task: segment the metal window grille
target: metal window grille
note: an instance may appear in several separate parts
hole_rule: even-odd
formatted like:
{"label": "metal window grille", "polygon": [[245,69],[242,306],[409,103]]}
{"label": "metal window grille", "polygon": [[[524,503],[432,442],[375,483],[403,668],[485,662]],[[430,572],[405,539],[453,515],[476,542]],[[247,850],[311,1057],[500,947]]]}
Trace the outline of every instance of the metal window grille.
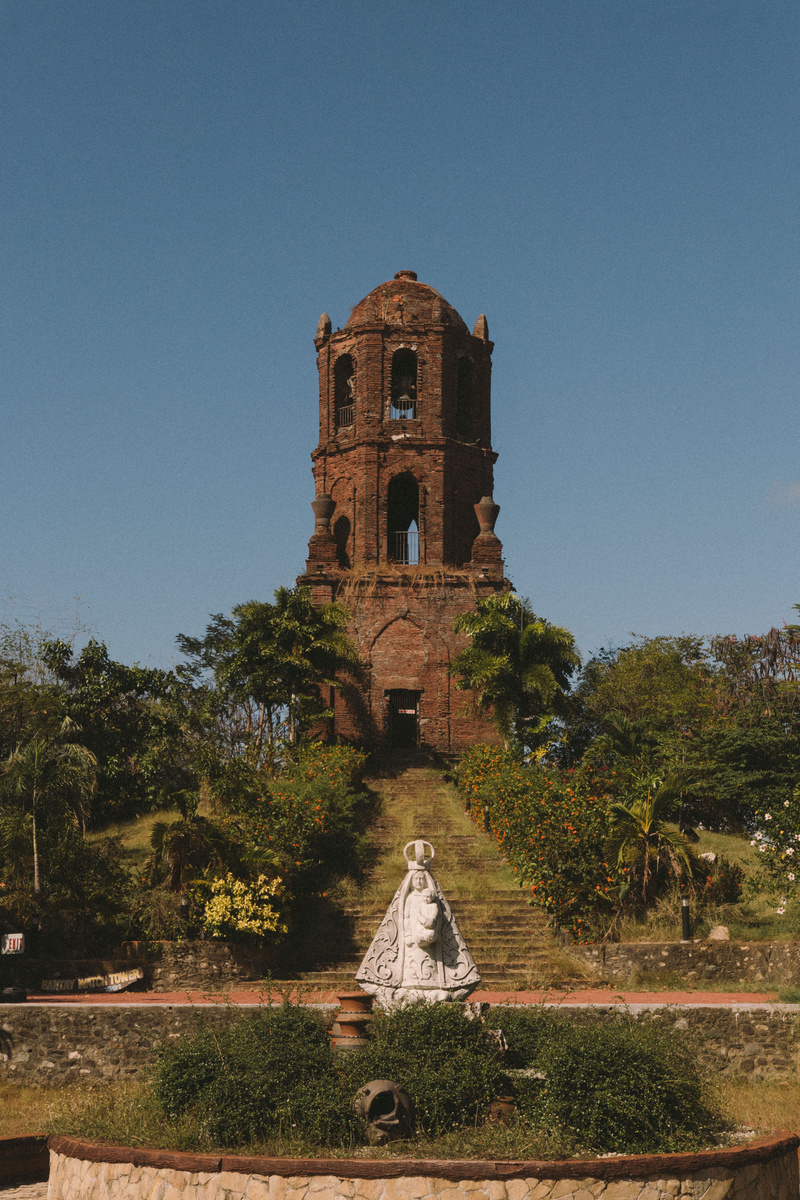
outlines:
{"label": "metal window grille", "polygon": [[397,563],[413,565],[419,563],[419,532],[414,530],[396,532],[389,534],[391,558]]}
{"label": "metal window grille", "polygon": [[392,400],[391,407],[391,419],[415,419],[416,415],[416,401],[404,397],[396,400]]}
{"label": "metal window grille", "polygon": [[350,404],[339,407],[336,414],[336,422],[337,428],[347,427],[352,425],[354,421],[354,405]]}

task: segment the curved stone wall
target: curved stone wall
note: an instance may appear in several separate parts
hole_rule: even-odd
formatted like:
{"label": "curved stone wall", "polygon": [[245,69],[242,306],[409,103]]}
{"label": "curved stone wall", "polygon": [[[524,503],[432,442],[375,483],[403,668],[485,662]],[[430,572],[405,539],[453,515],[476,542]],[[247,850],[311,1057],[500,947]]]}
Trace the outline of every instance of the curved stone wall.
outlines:
{"label": "curved stone wall", "polygon": [[780,1133],[737,1147],[698,1153],[649,1156],[618,1156],[589,1160],[507,1162],[397,1159],[277,1159],[189,1154],[104,1145],[62,1137],[50,1138],[51,1169],[48,1200],[187,1200],[602,1200],[727,1200],[798,1200],[798,1137],[791,1133]]}

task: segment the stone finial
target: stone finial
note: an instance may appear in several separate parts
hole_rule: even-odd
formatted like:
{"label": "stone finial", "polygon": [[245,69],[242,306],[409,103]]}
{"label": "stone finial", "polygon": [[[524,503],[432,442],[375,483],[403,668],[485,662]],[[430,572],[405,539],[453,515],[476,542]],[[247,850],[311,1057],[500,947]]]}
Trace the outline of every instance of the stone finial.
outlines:
{"label": "stone finial", "polygon": [[310,503],[315,515],[315,533],[324,535],[330,533],[330,521],[336,506],[335,501],[327,493],[322,493]]}
{"label": "stone finial", "polygon": [[469,952],[447,901],[430,869],[434,854],[433,847],[424,839],[415,839],[404,848],[407,871],[355,977],[365,992],[372,993],[384,1010],[415,1001],[464,1000],[480,982],[478,970]]}
{"label": "stone finial", "polygon": [[321,493],[310,503],[315,517],[315,530],[309,542],[308,567],[309,572],[316,566],[323,566],[327,564],[335,564],[338,560],[337,545],[330,528],[331,518],[336,506],[335,501],[327,493]]}
{"label": "stone finial", "polygon": [[315,337],[315,340],[325,340],[331,335],[332,325],[331,319],[327,313],[323,312],[319,319]]}
{"label": "stone finial", "polygon": [[472,335],[485,341],[489,339],[488,325],[487,320],[484,314],[481,314],[476,321]]}
{"label": "stone finial", "polygon": [[395,279],[408,279],[414,281],[418,280],[417,273],[411,270],[401,270],[396,272],[394,276]]}
{"label": "stone finial", "polygon": [[474,510],[479,522],[480,534],[494,534],[494,527],[501,507],[493,501],[493,497],[489,496],[484,496],[478,503],[474,505]]}
{"label": "stone finial", "polygon": [[487,569],[493,572],[502,571],[502,546],[494,531],[495,523],[501,507],[496,504],[491,496],[485,496],[473,507],[479,523],[480,531],[473,543],[471,561],[474,566]]}

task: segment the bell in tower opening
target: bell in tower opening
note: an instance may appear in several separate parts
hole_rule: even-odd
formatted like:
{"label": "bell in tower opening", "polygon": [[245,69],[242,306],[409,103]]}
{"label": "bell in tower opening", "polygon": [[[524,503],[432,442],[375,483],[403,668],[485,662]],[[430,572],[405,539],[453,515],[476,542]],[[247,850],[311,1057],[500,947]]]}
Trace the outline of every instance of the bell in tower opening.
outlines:
{"label": "bell in tower opening", "polygon": [[467,640],[453,631],[453,621],[488,595],[509,590],[494,524],[500,508],[493,501],[493,467],[496,456],[491,447],[491,343],[485,316],[479,316],[471,335],[460,315],[435,289],[418,281],[414,271],[403,270],[357,303],[344,329],[333,330],[327,313],[320,318],[315,339],[319,372],[319,443],[313,453],[315,531],[310,541],[306,569],[297,582],[310,587],[316,604],[340,600],[352,614],[350,633],[361,651],[366,681],[334,692],[333,738],[406,750],[418,747],[454,754],[480,740],[497,741],[492,723],[470,711],[469,694],[454,689],[449,666]]}

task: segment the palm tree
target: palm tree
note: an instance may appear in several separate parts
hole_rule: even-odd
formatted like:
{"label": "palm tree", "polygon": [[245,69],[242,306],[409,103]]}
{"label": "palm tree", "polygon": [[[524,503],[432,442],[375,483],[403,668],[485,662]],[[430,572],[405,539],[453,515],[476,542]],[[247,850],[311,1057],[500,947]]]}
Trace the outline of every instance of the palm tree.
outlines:
{"label": "palm tree", "polygon": [[559,711],[571,677],[580,662],[572,634],[565,628],[553,625],[532,613],[529,601],[509,592],[495,595],[478,601],[475,610],[456,618],[454,629],[472,638],[472,644],[454,658],[450,672],[457,676],[456,689],[472,691],[474,709],[479,713],[491,713],[496,726],[507,747],[514,736],[523,744],[531,744]]}
{"label": "palm tree", "polygon": [[196,814],[196,804],[192,799],[180,798],[179,803],[181,818],[174,822],[158,821],[153,824],[150,839],[152,853],[148,862],[150,878],[155,884],[165,880],[169,890],[176,893],[183,892],[188,869],[198,872],[213,864],[220,866],[227,865],[233,850],[231,840],[220,825],[212,820]]}
{"label": "palm tree", "polygon": [[97,759],[85,746],[64,739],[78,732],[77,726],[66,717],[54,739],[38,735],[12,752],[2,765],[3,791],[19,800],[31,823],[33,853],[34,893],[41,893],[41,883],[37,836],[37,823],[43,810],[76,806],[80,812],[85,812],[84,802],[94,788]]}
{"label": "palm tree", "polygon": [[668,829],[666,825],[666,813],[684,791],[693,776],[689,771],[677,771],[665,780],[654,778],[640,780],[640,793],[627,804],[615,802],[609,808],[612,826],[608,850],[611,857],[616,859],[617,866],[627,872],[629,879],[628,888],[640,884],[642,901],[646,904],[651,899],[661,871],[665,866],[679,880],[684,874],[691,879],[696,872],[697,863],[688,838],[681,831]]}

